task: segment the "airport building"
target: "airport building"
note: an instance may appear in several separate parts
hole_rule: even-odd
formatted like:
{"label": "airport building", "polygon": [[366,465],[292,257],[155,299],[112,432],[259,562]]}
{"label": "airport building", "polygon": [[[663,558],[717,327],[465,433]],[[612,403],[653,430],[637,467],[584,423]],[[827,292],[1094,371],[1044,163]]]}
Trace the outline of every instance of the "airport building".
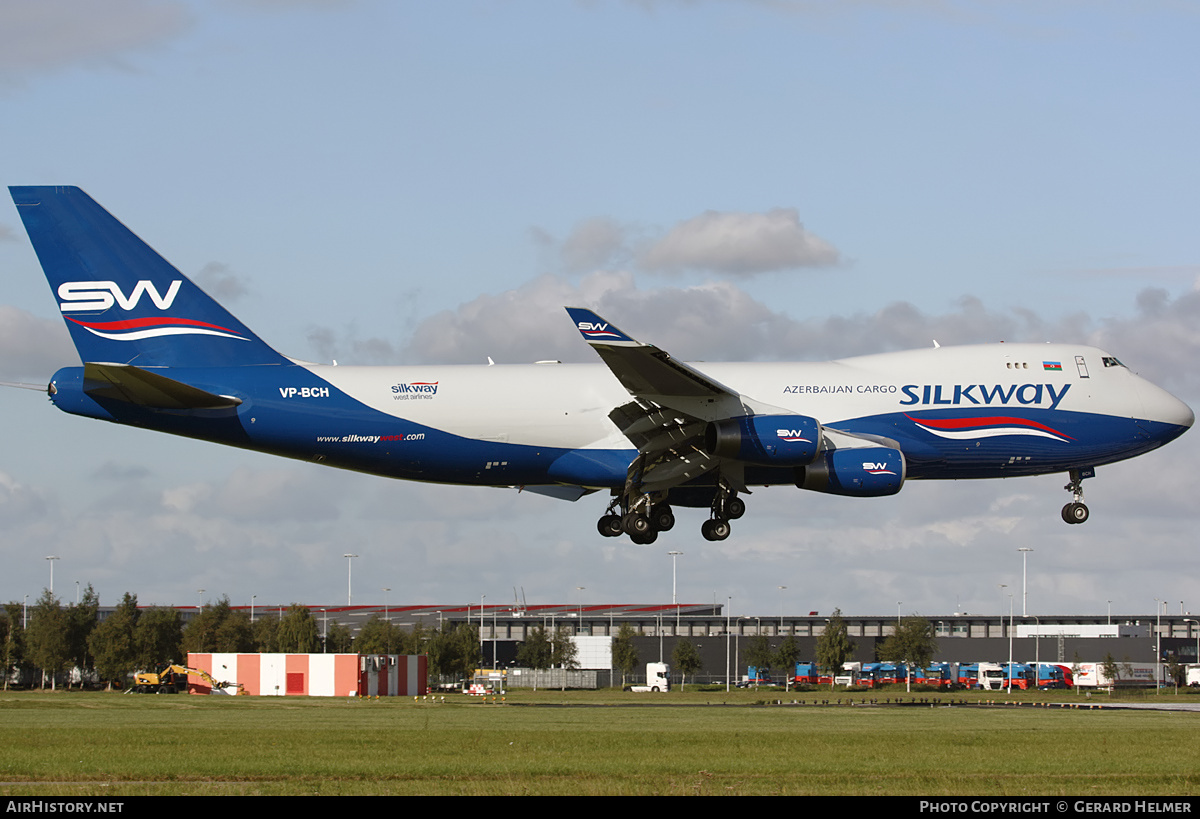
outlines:
{"label": "airport building", "polygon": [[[828,623],[829,613],[811,612],[804,615],[729,615],[720,604],[599,604],[493,605],[492,604],[308,606],[322,633],[333,623],[341,623],[355,632],[373,617],[380,616],[403,628],[435,629],[450,623],[470,623],[479,629],[485,667],[504,669],[514,666],[518,646],[537,625],[551,632],[564,625],[574,637],[611,638],[627,623],[640,635],[633,640],[641,662],[670,661],[676,642],[687,639],[698,647],[704,665],[697,682],[738,679],[747,672],[743,654],[749,640],[764,635],[774,651],[788,637],[794,638],[802,661],[814,660],[816,643]],[[936,661],[951,662],[1101,662],[1108,654],[1119,662],[1154,663],[1174,658],[1181,663],[1200,663],[1200,618],[1185,612],[1177,614],[1046,615],[1028,616],[951,614],[926,616],[934,627],[937,646]],[[893,633],[898,617],[894,615],[841,615],[855,646],[854,661],[876,662],[876,646]],[[604,641],[580,640],[589,670],[598,671],[597,685],[608,685],[611,660],[593,646]],[[288,607],[255,606],[254,618],[282,616]],[[179,606],[185,622],[199,609]],[[249,614],[251,607],[233,607]]]}

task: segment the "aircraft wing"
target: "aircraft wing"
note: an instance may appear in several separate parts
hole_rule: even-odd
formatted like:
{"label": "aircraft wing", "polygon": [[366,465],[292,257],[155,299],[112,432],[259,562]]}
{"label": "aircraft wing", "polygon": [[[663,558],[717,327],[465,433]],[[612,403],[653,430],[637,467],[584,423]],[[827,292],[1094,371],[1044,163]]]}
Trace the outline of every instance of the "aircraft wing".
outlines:
{"label": "aircraft wing", "polygon": [[704,422],[756,413],[787,411],[748,398],[656,347],[635,340],[593,312],[583,308],[567,307],[567,311],[584,339],[597,353],[630,394],[637,399],[672,409]]}
{"label": "aircraft wing", "polygon": [[789,412],[743,395],[654,346],[637,341],[588,309],[567,307],[568,312],[581,334],[635,400],[610,411],[609,418],[639,450],[640,456],[630,466],[626,484],[648,492],[671,488],[721,466],[723,478],[740,491],[745,491],[742,464],[707,453],[703,446],[705,431],[709,422],[750,415]]}

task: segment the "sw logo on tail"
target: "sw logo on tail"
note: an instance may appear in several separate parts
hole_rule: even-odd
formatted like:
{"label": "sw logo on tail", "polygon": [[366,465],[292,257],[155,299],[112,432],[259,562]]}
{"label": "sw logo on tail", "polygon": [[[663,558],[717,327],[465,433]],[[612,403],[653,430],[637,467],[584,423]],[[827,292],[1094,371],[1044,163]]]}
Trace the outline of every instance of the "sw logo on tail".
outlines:
{"label": "sw logo on tail", "polygon": [[[11,194],[83,363],[58,370],[47,387],[53,402],[66,412],[395,478],[517,488],[572,500],[600,491],[608,493],[607,509],[596,524],[600,533],[648,544],[675,525],[675,507],[707,508],[701,531],[709,541],[727,538],[753,487],[778,485],[863,498],[896,494],[906,480],[980,478],[1067,472],[1073,499],[1061,511],[1069,524],[1088,519],[1081,484],[1097,467],[1146,453],[1182,435],[1195,421],[1190,408],[1095,348],[1070,344],[949,346],[824,363],[708,364],[701,370],[634,339],[588,309],[566,308],[577,329],[606,365],[351,367],[301,364],[278,353],[76,187],[12,187]],[[1041,362],[1040,383],[1018,377]],[[1076,361],[1074,371],[1063,371],[1061,361]]]}

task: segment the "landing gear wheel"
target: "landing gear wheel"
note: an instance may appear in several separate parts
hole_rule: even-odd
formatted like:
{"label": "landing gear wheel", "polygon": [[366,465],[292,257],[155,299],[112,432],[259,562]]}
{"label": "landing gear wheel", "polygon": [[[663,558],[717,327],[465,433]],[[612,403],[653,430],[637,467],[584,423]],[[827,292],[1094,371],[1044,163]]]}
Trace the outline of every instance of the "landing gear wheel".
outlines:
{"label": "landing gear wheel", "polygon": [[655,542],[658,536],[658,532],[652,529],[647,532],[642,534],[635,534],[630,536],[632,542],[638,545],[649,545]]}
{"label": "landing gear wheel", "polygon": [[601,535],[607,537],[618,537],[623,533],[621,517],[614,514],[609,514],[600,518],[597,525],[598,530]]}
{"label": "landing gear wheel", "polygon": [[730,520],[740,519],[745,513],[746,509],[746,505],[744,501],[737,497],[730,497],[725,504],[725,511],[726,517]]}
{"label": "landing gear wheel", "polygon": [[666,532],[674,527],[676,520],[672,510],[669,505],[663,504],[652,507],[650,519],[654,529],[660,532]]}
{"label": "landing gear wheel", "polygon": [[719,519],[711,519],[706,521],[702,524],[701,531],[704,538],[709,541],[722,541],[729,537],[731,530],[728,521]]}
{"label": "landing gear wheel", "polygon": [[645,535],[652,530],[650,520],[647,516],[634,512],[626,515],[622,521],[622,526],[625,533],[631,536]]}
{"label": "landing gear wheel", "polygon": [[1062,510],[1062,519],[1069,524],[1080,524],[1087,521],[1090,513],[1088,507],[1083,503],[1072,502],[1064,506]]}

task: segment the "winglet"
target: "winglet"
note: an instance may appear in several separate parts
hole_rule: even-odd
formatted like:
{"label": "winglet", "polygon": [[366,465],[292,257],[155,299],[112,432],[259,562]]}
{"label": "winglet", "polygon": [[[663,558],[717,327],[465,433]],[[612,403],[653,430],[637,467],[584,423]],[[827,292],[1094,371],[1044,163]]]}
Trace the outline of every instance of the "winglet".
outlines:
{"label": "winglet", "polygon": [[593,345],[599,344],[629,346],[644,346],[590,310],[583,308],[565,307],[585,341]]}

